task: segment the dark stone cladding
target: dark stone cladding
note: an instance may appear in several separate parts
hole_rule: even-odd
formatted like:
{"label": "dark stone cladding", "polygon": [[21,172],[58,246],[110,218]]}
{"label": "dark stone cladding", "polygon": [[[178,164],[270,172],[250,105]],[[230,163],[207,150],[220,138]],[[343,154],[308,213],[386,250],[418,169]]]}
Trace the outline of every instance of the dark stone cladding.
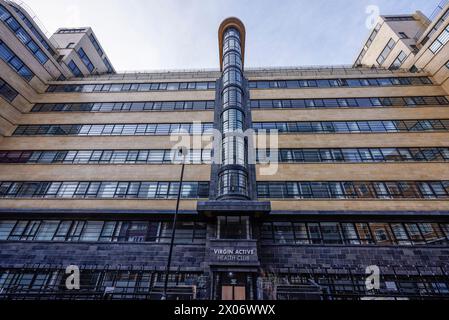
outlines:
{"label": "dark stone cladding", "polygon": [[[427,267],[449,265],[449,247],[412,247],[354,246],[270,245],[262,245],[258,246],[258,255],[261,269],[282,272],[294,271],[296,267],[313,266],[321,268],[349,267],[355,271],[363,271],[366,266],[377,265],[385,272],[391,271],[389,266],[402,267]],[[166,265],[169,246],[164,244],[91,243],[11,242],[1,242],[0,247],[0,268],[23,268],[27,266],[58,266],[65,267],[69,265],[88,266],[108,266],[111,270],[115,269],[132,267],[137,268],[143,267],[155,270],[163,271]],[[176,245],[173,259],[172,270],[180,269],[184,271],[195,272],[206,272],[209,262],[208,251],[205,245]],[[239,247],[236,243],[226,242],[220,244],[225,247]]]}
{"label": "dark stone cladding", "polygon": [[[126,268],[131,267],[138,268],[143,267],[160,271],[164,271],[166,267],[169,248],[168,244],[153,244],[144,243],[140,244],[132,243],[63,243],[59,242],[55,243],[49,242],[2,242],[0,245],[0,268],[24,268],[24,266],[60,266],[64,268],[70,265],[85,266],[98,266],[102,268],[106,266],[110,269]],[[197,272],[202,272],[204,268],[203,263],[205,259],[205,245],[176,245],[174,250],[172,270],[182,269],[182,271]]]}
{"label": "dark stone cladding", "polygon": [[259,254],[262,269],[280,272],[291,272],[296,268],[307,266],[314,266],[315,270],[327,268],[334,269],[348,267],[355,271],[364,273],[366,266],[376,265],[380,267],[382,272],[389,273],[394,272],[391,266],[395,268],[434,267],[445,266],[449,265],[449,247],[402,247],[394,246],[390,247],[370,246],[304,246],[282,245],[262,245]]}

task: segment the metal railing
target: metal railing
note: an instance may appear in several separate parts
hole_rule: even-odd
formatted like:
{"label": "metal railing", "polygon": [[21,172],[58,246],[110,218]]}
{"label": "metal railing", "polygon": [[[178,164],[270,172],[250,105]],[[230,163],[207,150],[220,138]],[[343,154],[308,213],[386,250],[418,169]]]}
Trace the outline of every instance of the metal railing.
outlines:
{"label": "metal railing", "polygon": [[[430,22],[430,25],[433,25],[434,21],[436,18],[449,3],[449,0],[441,0],[440,2],[428,18],[429,18]],[[413,38],[414,39],[417,41],[419,41],[426,32],[428,32],[429,28],[425,28],[427,29],[419,30],[417,33]]]}
{"label": "metal railing", "polygon": [[[283,78],[306,77],[343,76],[374,75],[403,75],[411,73],[407,70],[402,69],[396,70],[389,70],[384,68],[364,67],[360,67],[354,68],[350,65],[342,66],[310,66],[288,67],[269,67],[247,68],[244,73],[248,77],[252,80],[256,78],[273,77]],[[116,74],[94,75],[82,78],[72,78],[68,81],[75,83],[91,81],[134,81],[173,80],[216,80],[222,75],[218,69],[201,69],[197,70],[193,69],[189,70],[166,70],[144,71],[131,71],[119,72]],[[57,84],[60,82],[52,82],[52,84]]]}
{"label": "metal railing", "polygon": [[25,11],[31,18],[33,23],[35,23],[38,28],[39,28],[41,32],[53,46],[55,50],[55,48],[60,48],[60,46],[56,40],[50,37],[52,36],[52,35],[45,26],[31,7],[27,5],[24,1],[12,0],[5,0],[5,3],[6,2],[13,6],[18,7],[19,7]]}
{"label": "metal railing", "polygon": [[[260,278],[263,288],[258,297],[270,300],[282,299],[294,300],[310,298],[324,300],[379,300],[383,299],[394,300],[449,300],[449,282],[448,265],[414,266],[402,266],[388,265],[380,267],[380,289],[368,290],[365,283],[367,277],[364,266],[348,265],[312,265],[304,265],[264,271],[264,276]],[[64,286],[64,278],[55,275],[66,275],[62,266],[42,265],[25,265],[20,268],[0,268],[0,300],[129,300],[144,299],[159,300],[162,294],[163,272],[159,269],[144,267],[132,267],[86,266],[79,268],[82,274],[96,273],[95,284],[81,286],[81,290],[67,291]],[[199,291],[208,287],[201,272],[183,272],[179,269],[171,269],[170,275],[171,279],[167,294],[173,299],[188,300],[200,298]],[[27,283],[20,279],[23,274],[32,275],[36,279]],[[124,274],[133,274],[133,280],[124,281],[120,276]],[[5,281],[8,277],[12,278],[6,286]],[[191,279],[186,282],[183,275]],[[42,275],[47,275],[44,282]]]}

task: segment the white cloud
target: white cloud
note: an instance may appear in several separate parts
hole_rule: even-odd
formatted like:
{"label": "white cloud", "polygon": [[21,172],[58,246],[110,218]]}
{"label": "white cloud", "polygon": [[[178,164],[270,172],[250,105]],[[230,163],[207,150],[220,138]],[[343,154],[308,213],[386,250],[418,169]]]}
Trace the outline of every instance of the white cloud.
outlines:
{"label": "white cloud", "polygon": [[218,68],[218,49],[217,30],[221,21],[228,16],[238,16],[245,24],[248,29],[246,66],[278,66],[322,64],[351,64],[368,33],[364,25],[366,18],[365,10],[367,5],[378,5],[382,14],[409,13],[419,9],[429,14],[440,0],[331,0],[197,0],[24,0],[36,13],[45,26],[52,32],[61,27],[91,26],[117,70],[182,69],[197,68]]}

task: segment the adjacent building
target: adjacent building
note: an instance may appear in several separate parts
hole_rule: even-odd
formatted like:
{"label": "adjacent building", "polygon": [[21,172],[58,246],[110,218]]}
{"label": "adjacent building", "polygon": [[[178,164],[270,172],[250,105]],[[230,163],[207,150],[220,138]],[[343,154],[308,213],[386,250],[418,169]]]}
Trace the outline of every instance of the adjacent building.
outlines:
{"label": "adjacent building", "polygon": [[[449,45],[449,5],[444,0],[429,20],[421,13],[381,17],[353,66],[312,68],[302,67],[253,69],[245,67],[245,38],[250,37],[240,19],[228,18],[220,25],[218,35],[220,66],[214,71],[116,73],[93,31],[89,28],[60,29],[48,39],[26,9],[11,1],[0,1],[0,299],[161,299],[178,193],[181,197],[172,263],[168,279],[169,299],[279,300],[316,299],[449,299]],[[69,290],[66,286],[68,266],[79,268],[81,289]],[[380,271],[380,288],[366,287],[366,277]],[[186,165],[181,185],[182,163]],[[181,144],[187,152],[178,153]]]}

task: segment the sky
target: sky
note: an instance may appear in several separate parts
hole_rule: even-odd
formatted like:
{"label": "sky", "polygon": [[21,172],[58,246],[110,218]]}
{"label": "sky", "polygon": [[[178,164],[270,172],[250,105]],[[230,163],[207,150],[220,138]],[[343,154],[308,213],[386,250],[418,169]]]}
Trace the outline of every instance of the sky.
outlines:
{"label": "sky", "polygon": [[220,24],[226,17],[235,16],[241,19],[246,26],[247,32],[245,67],[266,67],[327,65],[352,64],[370,33],[373,18],[378,12],[382,15],[414,13],[417,9],[429,16],[441,0],[223,0],[24,0],[51,34],[61,27],[92,27],[96,35],[117,71],[132,71],[178,69],[217,69],[219,65],[217,32]]}

